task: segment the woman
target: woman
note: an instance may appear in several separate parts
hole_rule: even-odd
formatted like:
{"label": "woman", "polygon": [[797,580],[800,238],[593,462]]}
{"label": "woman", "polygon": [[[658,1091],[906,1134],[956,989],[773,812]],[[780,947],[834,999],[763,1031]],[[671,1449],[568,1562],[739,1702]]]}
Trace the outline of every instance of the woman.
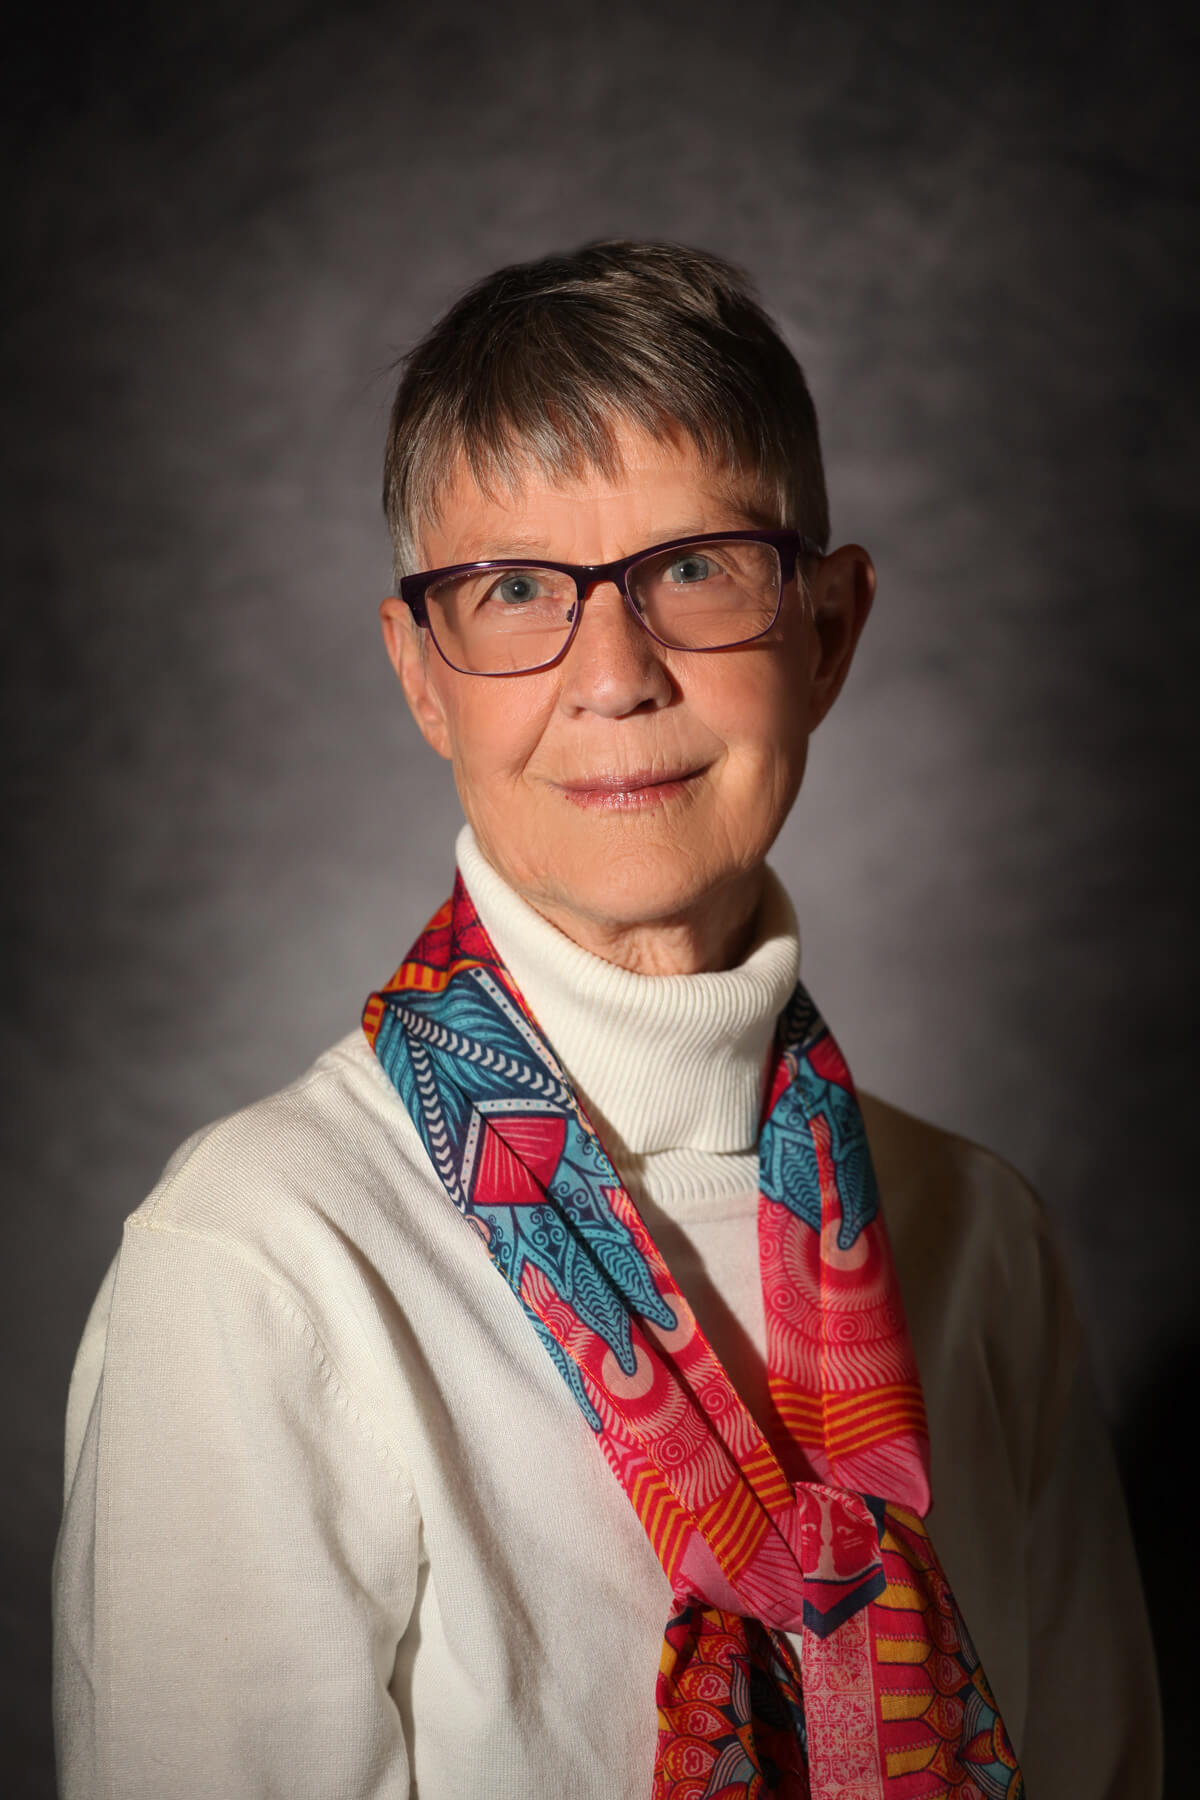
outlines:
{"label": "woman", "polygon": [[64,1793],[117,1796],[600,1796],[1001,1794],[1135,1795],[1158,1788],[1154,1679],[1137,1579],[1110,1456],[1080,1374],[1070,1308],[1028,1189],[986,1154],[855,1093],[844,1063],[802,988],[792,908],[764,861],[801,784],[809,736],[837,698],[872,603],[874,570],[857,545],[831,552],[815,415],[801,372],[735,271],[714,257],[663,245],[608,244],[496,274],[460,300],[409,358],[393,410],[385,490],[401,591],[381,609],[387,649],[421,733],[452,764],[464,811],[455,891],[349,1034],[295,1086],[190,1142],[134,1217],[83,1339],[68,1418],[68,1500],[57,1565],[59,1742]]}

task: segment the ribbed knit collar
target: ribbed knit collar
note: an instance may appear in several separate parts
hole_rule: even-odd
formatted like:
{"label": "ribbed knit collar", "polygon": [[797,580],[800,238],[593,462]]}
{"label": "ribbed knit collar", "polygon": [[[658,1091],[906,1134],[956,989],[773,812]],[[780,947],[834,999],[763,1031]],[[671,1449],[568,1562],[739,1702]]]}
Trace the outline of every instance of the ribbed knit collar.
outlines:
{"label": "ribbed knit collar", "polygon": [[622,970],[576,945],[517,895],[484,858],[469,826],[464,826],[456,843],[459,868],[485,927],[614,1156],[623,1149],[641,1155],[682,1148],[725,1153],[751,1151],[757,1141],[766,1060],[776,1020],[799,978],[799,943],[794,910],[778,879],[769,869],[753,947],[738,968],[694,975],[646,976]]}

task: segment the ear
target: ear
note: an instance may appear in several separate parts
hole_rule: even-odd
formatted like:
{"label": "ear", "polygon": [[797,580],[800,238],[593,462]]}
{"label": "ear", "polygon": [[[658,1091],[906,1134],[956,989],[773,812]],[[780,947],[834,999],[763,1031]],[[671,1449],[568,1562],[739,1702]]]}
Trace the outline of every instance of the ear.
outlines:
{"label": "ear", "polygon": [[844,683],[874,599],[876,581],[874,565],[867,551],[857,544],[843,546],[823,557],[809,584],[816,648],[816,655],[810,687],[809,730],[815,729],[829,712]]}
{"label": "ear", "polygon": [[449,761],[451,755],[450,738],[444,709],[434,683],[430,678],[424,635],[414,622],[409,607],[395,596],[384,599],[380,607],[380,619],[387,653],[402,687],[410,710],[424,738],[437,753]]}

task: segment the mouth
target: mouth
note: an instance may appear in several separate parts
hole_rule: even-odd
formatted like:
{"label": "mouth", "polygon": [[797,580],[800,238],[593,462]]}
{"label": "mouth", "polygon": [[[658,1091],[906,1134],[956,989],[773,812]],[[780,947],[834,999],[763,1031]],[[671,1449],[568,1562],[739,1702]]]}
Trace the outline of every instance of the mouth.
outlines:
{"label": "mouth", "polygon": [[556,784],[569,801],[582,808],[616,811],[642,810],[666,804],[686,793],[704,773],[703,767],[673,771],[645,770],[620,773],[604,772]]}

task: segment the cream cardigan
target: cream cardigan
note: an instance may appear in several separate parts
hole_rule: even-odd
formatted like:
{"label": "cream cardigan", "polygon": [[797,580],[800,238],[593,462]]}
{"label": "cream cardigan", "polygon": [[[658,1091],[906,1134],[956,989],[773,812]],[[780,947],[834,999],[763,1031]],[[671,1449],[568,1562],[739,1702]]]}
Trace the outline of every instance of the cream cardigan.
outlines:
{"label": "cream cardigan", "polygon": [[[291,1087],[190,1140],[131,1219],[84,1333],[68,1403],[66,1504],[55,1569],[56,1715],[62,1793],[70,1800],[453,1800],[539,1796],[647,1800],[655,1737],[654,1682],[670,1591],[639,1523],[520,1307],[445,1197],[401,1103],[356,1029]],[[1159,1792],[1156,1687],[1144,1611],[1112,1458],[1079,1362],[1074,1316],[1036,1205],[1023,1181],[989,1154],[866,1097],[864,1110],[931,1418],[936,1542],[1020,1753],[1034,1800],[1152,1800]],[[794,919],[776,883],[747,962],[723,975],[646,979],[611,968],[566,941],[500,882],[465,831],[458,859],[485,924],[588,1105],[671,1266],[735,1377],[751,1395],[761,1380],[762,1315],[755,1247],[755,1135],[766,1046],[799,964]]]}

